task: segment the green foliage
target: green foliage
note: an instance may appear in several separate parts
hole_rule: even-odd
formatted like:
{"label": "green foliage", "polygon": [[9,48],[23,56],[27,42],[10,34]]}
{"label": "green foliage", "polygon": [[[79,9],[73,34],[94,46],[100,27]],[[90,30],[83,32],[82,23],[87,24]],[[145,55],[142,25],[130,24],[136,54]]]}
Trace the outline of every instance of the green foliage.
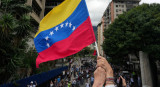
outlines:
{"label": "green foliage", "polygon": [[160,53],[160,4],[143,4],[121,15],[110,25],[108,29],[105,30],[104,35],[105,39],[103,44],[103,48],[106,54],[111,57],[114,58],[121,58],[125,57],[129,54],[133,54],[137,55],[138,51],[142,50],[142,51],[146,52],[153,58],[160,58],[159,51]]}
{"label": "green foliage", "polygon": [[90,49],[90,47],[86,47],[77,53],[72,56],[82,57],[89,56],[93,55],[94,50]]}
{"label": "green foliage", "polygon": [[35,68],[36,66],[35,67],[36,63],[35,65],[36,58],[38,55],[35,49],[32,48],[30,49],[25,53],[23,54],[25,55],[22,55],[24,59],[23,60],[23,66],[21,67],[30,68]]}
{"label": "green foliage", "polygon": [[[31,55],[30,56],[28,52],[26,52],[28,46],[27,43],[29,36],[30,38],[30,34],[32,31],[32,27],[30,23],[30,16],[28,15],[27,14],[32,11],[31,7],[26,5],[26,0],[1,0],[1,4],[0,11],[1,15],[0,16],[0,54],[1,58],[0,65],[0,79],[3,79],[3,81],[0,81],[0,85],[1,84],[5,82],[14,80],[20,77],[17,74],[17,70],[21,68],[27,68],[32,66],[31,61],[32,62],[34,61],[30,58],[31,59],[30,62],[26,61],[27,59],[27,57],[33,57],[37,58],[35,56]],[[29,65],[30,63],[31,65]],[[29,64],[26,64],[27,63]]]}
{"label": "green foliage", "polygon": [[27,0],[1,0],[2,5],[1,6],[0,12],[4,13],[8,13],[8,12],[13,14],[17,16],[20,16],[24,14],[28,13],[32,11],[32,8],[29,6],[25,4]]}
{"label": "green foliage", "polygon": [[0,19],[0,31],[1,35],[0,33],[1,37],[0,38],[3,39],[11,38],[9,36],[9,34],[12,34],[11,31],[12,33],[17,26],[16,25],[16,19],[9,13],[7,14],[3,14]]}

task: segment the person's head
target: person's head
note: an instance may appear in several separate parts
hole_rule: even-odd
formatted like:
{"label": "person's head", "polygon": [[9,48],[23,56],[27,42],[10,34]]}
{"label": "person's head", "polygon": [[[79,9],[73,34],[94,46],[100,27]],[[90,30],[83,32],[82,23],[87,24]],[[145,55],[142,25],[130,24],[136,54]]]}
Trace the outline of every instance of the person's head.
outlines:
{"label": "person's head", "polygon": [[30,84],[33,85],[33,81],[31,81]]}
{"label": "person's head", "polygon": [[50,86],[53,86],[53,83],[51,79]]}
{"label": "person's head", "polygon": [[56,80],[54,80],[54,83],[56,83]]}
{"label": "person's head", "polygon": [[51,79],[50,83],[53,84],[52,80]]}

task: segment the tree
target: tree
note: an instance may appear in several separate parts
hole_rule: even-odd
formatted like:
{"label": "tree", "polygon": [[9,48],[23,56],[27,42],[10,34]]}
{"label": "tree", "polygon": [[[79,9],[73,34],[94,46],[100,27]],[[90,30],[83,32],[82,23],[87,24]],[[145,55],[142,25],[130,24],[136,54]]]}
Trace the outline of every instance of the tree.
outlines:
{"label": "tree", "polygon": [[104,35],[105,39],[103,45],[104,52],[109,56],[113,58],[121,58],[125,57],[129,54],[134,54],[138,57],[137,53],[140,51],[140,50],[148,53],[150,57],[157,59],[159,59],[160,57],[160,53],[159,55],[160,49],[160,8],[160,4],[150,4],[152,5],[147,4],[143,4],[119,16],[109,27],[109,28],[104,31]]}
{"label": "tree", "polygon": [[30,22],[30,16],[27,14],[32,11],[31,7],[26,5],[25,6],[26,0],[1,0],[0,13],[1,13],[0,16],[0,53],[1,59],[0,64],[1,62],[0,69],[0,74],[1,74],[0,78],[3,79],[0,84],[8,81],[11,80],[12,76],[15,74],[16,74],[17,69],[19,69],[22,65],[23,67],[23,59],[25,58],[24,55],[27,47],[27,43],[26,43],[28,38],[29,38],[31,31],[32,28]]}
{"label": "tree", "polygon": [[[141,58],[141,59],[144,58],[144,60],[149,60],[151,64],[150,63],[151,66],[152,75],[155,75],[153,80],[155,80],[154,82],[156,82],[155,78],[157,78],[155,63],[156,60],[160,60],[160,17],[160,4],[143,4],[121,15],[111,24],[107,30],[105,30],[104,35],[105,39],[103,44],[103,48],[106,54],[112,58],[123,58],[127,56],[129,54],[133,54],[137,56],[138,59],[138,55],[139,51],[142,51],[148,54],[149,58],[147,56],[146,58],[142,57]],[[145,65],[146,70],[147,69],[149,64],[144,64],[146,63],[141,62],[141,65]],[[146,80],[148,80],[152,81],[150,78]],[[145,83],[145,79],[142,77]],[[141,67],[141,69],[143,68],[144,70],[144,67]],[[146,72],[150,74],[151,74],[150,72]],[[141,73],[145,74],[143,72],[143,71]],[[157,83],[153,84],[155,85]]]}
{"label": "tree", "polygon": [[76,54],[77,55],[80,57],[90,56],[94,54],[93,53],[94,49],[93,51],[90,47],[85,47],[85,48],[81,50],[81,51]]}

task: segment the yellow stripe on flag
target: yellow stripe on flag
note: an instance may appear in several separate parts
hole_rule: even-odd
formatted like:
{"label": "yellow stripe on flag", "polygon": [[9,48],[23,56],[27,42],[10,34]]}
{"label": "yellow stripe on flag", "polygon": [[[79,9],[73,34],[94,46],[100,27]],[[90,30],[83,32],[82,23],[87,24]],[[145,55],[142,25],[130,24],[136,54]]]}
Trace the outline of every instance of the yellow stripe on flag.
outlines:
{"label": "yellow stripe on flag", "polygon": [[74,11],[79,4],[81,0],[65,0],[63,3],[58,6],[54,8],[41,20],[38,32],[36,33],[35,37],[42,31],[44,31],[51,28],[56,26],[66,20]]}

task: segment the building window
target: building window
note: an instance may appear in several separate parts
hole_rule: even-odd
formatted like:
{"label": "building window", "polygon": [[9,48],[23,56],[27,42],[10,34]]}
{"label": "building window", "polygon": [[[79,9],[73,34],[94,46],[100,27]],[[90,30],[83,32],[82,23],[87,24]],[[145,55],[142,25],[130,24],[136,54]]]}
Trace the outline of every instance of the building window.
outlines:
{"label": "building window", "polygon": [[115,6],[118,7],[118,5]]}
{"label": "building window", "polygon": [[118,10],[121,11],[121,9]]}
{"label": "building window", "polygon": [[124,8],[124,5],[122,5],[122,8]]}
{"label": "building window", "polygon": [[60,3],[52,1],[53,2],[48,2],[47,1],[46,6],[56,6],[60,4]]}
{"label": "building window", "polygon": [[116,14],[117,17],[119,14]]}
{"label": "building window", "polygon": [[39,16],[41,12],[41,10],[42,10],[38,4],[35,0],[33,0],[32,5],[33,11]]}
{"label": "building window", "polygon": [[118,9],[116,9],[116,12],[118,12]]}
{"label": "building window", "polygon": [[58,5],[62,3],[60,2],[58,3],[56,4]]}

